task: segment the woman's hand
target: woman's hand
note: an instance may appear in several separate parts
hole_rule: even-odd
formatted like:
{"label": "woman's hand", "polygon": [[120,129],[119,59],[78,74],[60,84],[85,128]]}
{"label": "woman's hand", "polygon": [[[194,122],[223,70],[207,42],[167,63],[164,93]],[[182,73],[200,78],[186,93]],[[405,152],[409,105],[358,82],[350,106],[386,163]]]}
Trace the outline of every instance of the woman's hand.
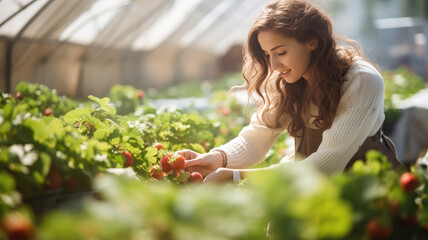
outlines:
{"label": "woman's hand", "polygon": [[190,150],[182,150],[177,152],[183,156],[186,160],[185,163],[185,167],[188,171],[192,172],[196,171],[200,173],[204,176],[208,175],[222,166],[223,162],[223,158],[220,152],[214,151],[210,153],[201,154]]}
{"label": "woman's hand", "polygon": [[219,183],[233,180],[233,170],[231,169],[223,168],[219,168],[215,171],[214,171],[205,177],[204,182],[209,183]]}

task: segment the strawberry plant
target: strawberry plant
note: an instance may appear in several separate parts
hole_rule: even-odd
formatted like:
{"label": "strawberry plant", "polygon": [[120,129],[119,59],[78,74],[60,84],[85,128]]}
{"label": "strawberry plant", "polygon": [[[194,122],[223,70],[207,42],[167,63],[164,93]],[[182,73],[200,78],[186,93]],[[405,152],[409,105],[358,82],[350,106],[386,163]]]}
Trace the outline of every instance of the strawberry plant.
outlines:
{"label": "strawberry plant", "polygon": [[[57,95],[55,91],[41,85],[22,83],[17,91],[21,96],[0,93],[0,217],[4,219],[9,214],[22,214],[31,233],[39,239],[147,239],[184,239],[205,237],[213,239],[259,239],[268,237],[273,239],[424,239],[428,233],[428,172],[416,167],[402,175],[392,171],[385,157],[375,152],[369,152],[365,163],[359,160],[349,172],[326,177],[311,169],[291,165],[262,173],[251,174],[237,186],[232,183],[223,186],[190,184],[203,182],[203,176],[197,172],[191,173],[184,168],[185,159],[174,151],[188,149],[203,153],[234,138],[248,121],[244,116],[244,109],[223,91],[216,93],[215,108],[197,112],[171,108],[155,108],[142,102],[141,92],[133,88],[119,87],[111,91],[110,99],[89,96],[89,101],[80,104]],[[34,206],[34,201],[52,196],[63,196],[95,190],[96,197],[90,197],[71,209],[50,211],[32,223],[21,206]],[[287,137],[285,133],[280,135],[261,166],[277,163],[285,153]],[[0,239],[10,236],[9,228],[2,227]],[[132,178],[111,176],[121,171],[128,173]],[[43,116],[43,111],[48,108],[54,113],[48,117]],[[14,223],[6,226],[20,226]]]}
{"label": "strawberry plant", "polygon": [[144,93],[142,90],[138,90],[131,86],[118,85],[116,84],[110,89],[110,93],[109,96],[111,100],[112,103],[117,110],[118,114],[125,115],[134,112],[142,99],[144,98]]}
{"label": "strawberry plant", "polygon": [[56,91],[49,88],[41,84],[37,84],[25,82],[20,82],[16,87],[15,97],[19,100],[22,100],[16,103],[25,107],[25,111],[35,115],[43,114],[44,110],[49,108],[56,116],[60,116],[73,109],[77,107],[77,103],[74,101],[64,96],[59,96]]}

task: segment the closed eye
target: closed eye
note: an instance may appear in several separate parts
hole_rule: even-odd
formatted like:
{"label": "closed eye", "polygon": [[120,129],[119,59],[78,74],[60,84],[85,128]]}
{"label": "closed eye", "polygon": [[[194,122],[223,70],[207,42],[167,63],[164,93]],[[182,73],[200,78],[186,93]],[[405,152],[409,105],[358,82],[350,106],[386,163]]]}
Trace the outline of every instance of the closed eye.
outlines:
{"label": "closed eye", "polygon": [[278,53],[278,56],[281,56],[286,54],[288,52],[286,51]]}

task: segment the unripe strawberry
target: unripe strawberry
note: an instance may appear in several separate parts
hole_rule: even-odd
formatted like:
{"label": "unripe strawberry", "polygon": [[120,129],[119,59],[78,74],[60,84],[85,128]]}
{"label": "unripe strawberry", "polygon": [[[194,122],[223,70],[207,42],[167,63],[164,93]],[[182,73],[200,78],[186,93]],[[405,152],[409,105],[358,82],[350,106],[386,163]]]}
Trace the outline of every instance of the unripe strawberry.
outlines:
{"label": "unripe strawberry", "polygon": [[401,189],[405,192],[410,192],[418,188],[420,184],[420,182],[416,175],[414,173],[410,172],[405,172],[407,173],[403,173],[400,178],[400,183]]}

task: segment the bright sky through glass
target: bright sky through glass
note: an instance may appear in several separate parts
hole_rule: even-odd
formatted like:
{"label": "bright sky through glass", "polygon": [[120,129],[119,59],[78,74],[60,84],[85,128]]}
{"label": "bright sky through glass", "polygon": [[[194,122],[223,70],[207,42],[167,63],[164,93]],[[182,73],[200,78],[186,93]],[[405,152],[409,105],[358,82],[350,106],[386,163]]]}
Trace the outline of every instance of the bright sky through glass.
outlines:
{"label": "bright sky through glass", "polygon": [[68,39],[71,42],[82,44],[88,44],[92,42],[98,35],[107,25],[126,5],[130,3],[130,0],[111,0],[107,1],[103,0],[98,0],[85,12],[81,15],[66,28],[63,31],[60,36],[60,41],[64,41]]}
{"label": "bright sky through glass", "polygon": [[173,4],[169,10],[164,12],[154,23],[135,40],[132,46],[132,49],[137,50],[148,50],[156,47],[160,44],[172,34],[186,19],[189,15],[192,10],[194,10],[201,0],[186,0],[185,2],[181,0],[175,0]]}

